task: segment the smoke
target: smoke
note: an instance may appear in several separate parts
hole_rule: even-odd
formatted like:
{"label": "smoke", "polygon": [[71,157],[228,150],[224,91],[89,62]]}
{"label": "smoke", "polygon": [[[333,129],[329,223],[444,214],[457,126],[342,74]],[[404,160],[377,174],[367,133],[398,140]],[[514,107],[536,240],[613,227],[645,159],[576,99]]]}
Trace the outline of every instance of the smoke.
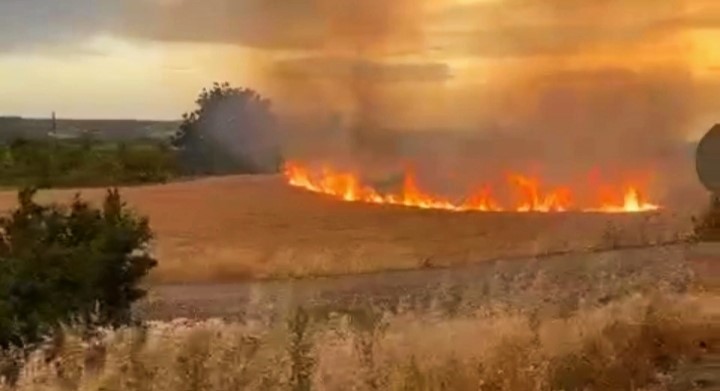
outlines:
{"label": "smoke", "polygon": [[268,54],[273,66],[263,66],[262,84],[284,116],[290,158],[302,153],[359,165],[371,172],[373,167],[398,167],[411,161],[421,170],[441,177],[439,183],[460,172],[480,177],[510,170],[542,169],[550,180],[566,181],[595,168],[608,172],[658,172],[667,177],[669,167],[677,173],[688,152],[682,144],[689,133],[699,133],[720,109],[718,94],[713,92],[718,83],[717,66],[704,50],[720,23],[720,5],[711,0],[610,0],[590,2],[583,0],[304,0],[289,2],[262,0],[157,1],[129,0],[123,32],[138,37],[174,41],[220,42],[255,48]]}
{"label": "smoke", "polygon": [[[294,97],[296,91],[313,91],[317,94],[313,100],[319,112],[333,113],[340,116],[346,143],[342,152],[352,154],[356,159],[375,160],[382,156],[392,156],[398,152],[398,144],[393,140],[392,125],[403,124],[401,119],[404,109],[401,99],[396,98],[397,93],[408,86],[443,83],[451,77],[447,64],[422,58],[397,61],[424,51],[426,47],[426,18],[432,2],[428,0],[400,0],[389,2],[382,0],[315,0],[322,29],[321,46],[301,57],[278,62],[269,77],[275,80],[276,90],[282,95]],[[299,105],[304,104],[301,94]]]}
{"label": "smoke", "polygon": [[[269,101],[261,98],[248,90],[243,90],[238,92],[234,92],[223,100],[209,100],[197,125],[203,136],[219,147],[211,150],[216,165],[215,170],[231,172],[239,167],[250,172],[267,173],[275,172],[279,163],[277,135]],[[219,156],[222,152],[228,156]]]}
{"label": "smoke", "polygon": [[[296,99],[295,104],[321,109],[345,119],[335,124],[343,142],[333,160],[352,158],[364,166],[389,159],[409,161],[445,181],[449,173],[466,172],[471,175],[486,177],[509,170],[526,170],[541,167],[544,175],[559,181],[572,180],[597,168],[609,173],[657,171],[668,160],[685,158],[681,144],[699,116],[701,82],[696,77],[696,52],[687,27],[697,22],[696,15],[711,3],[670,0],[660,4],[645,0],[592,2],[567,0],[534,1],[506,0],[455,5],[448,2],[318,1],[323,30],[322,47],[314,47],[307,56],[279,62],[271,74],[280,96]],[[436,132],[443,136],[420,138],[419,132]],[[474,149],[466,148],[469,133],[475,136]]]}

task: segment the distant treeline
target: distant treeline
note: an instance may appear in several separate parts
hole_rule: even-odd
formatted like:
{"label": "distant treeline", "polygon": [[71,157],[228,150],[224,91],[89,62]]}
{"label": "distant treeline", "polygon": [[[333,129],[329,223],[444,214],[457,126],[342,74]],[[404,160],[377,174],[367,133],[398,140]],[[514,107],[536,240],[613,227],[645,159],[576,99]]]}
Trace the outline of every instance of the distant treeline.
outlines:
{"label": "distant treeline", "polygon": [[34,140],[18,139],[0,147],[0,186],[13,187],[33,186],[41,188],[64,187],[86,187],[139,184],[164,182],[179,175],[175,154],[167,143],[162,141],[102,142],[87,138],[62,140]]}

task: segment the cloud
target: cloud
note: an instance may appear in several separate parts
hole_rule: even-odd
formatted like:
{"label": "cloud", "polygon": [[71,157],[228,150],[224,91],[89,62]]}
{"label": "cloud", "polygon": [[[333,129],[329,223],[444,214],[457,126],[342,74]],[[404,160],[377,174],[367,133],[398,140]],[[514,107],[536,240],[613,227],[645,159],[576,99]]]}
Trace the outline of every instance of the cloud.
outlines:
{"label": "cloud", "polygon": [[91,36],[112,30],[115,24],[119,3],[114,0],[65,0],[61,1],[41,0],[5,0],[0,3],[0,51],[23,51],[46,45],[74,43],[81,41]]}
{"label": "cloud", "polygon": [[419,49],[423,26],[420,20],[424,4],[432,0],[395,0],[391,2],[383,0],[305,0],[283,1],[259,0],[207,0],[203,1],[177,0],[160,2],[156,0],[126,0],[123,4],[123,34],[141,38],[166,41],[213,42],[232,44],[261,49],[282,50],[327,51],[374,53]]}
{"label": "cloud", "polygon": [[[671,38],[683,30],[705,26],[713,26],[715,18],[709,16],[708,10],[720,11],[718,4],[712,5],[701,0],[667,0],[660,2],[645,0],[610,0],[599,2],[591,2],[576,0],[551,0],[545,1],[506,0],[502,1],[474,3],[442,9],[434,16],[433,47],[447,55],[486,57],[509,57],[560,56],[591,52],[599,47],[633,48]],[[707,20],[698,19],[698,14],[705,15]]]}
{"label": "cloud", "polygon": [[561,55],[590,49],[597,44],[622,45],[637,44],[690,28],[714,28],[720,25],[720,6],[705,0],[666,0],[661,2],[646,0],[611,0],[600,2],[589,2],[582,0],[552,0],[546,1],[508,0],[457,5],[448,0],[298,0],[290,2],[263,0],[209,0],[203,1],[181,0],[125,0],[120,17],[122,34],[153,40],[227,43],[264,49],[387,54],[410,52],[421,53],[431,48],[450,54],[485,57],[517,57],[543,55]]}
{"label": "cloud", "polygon": [[0,3],[0,51],[21,51],[39,46],[76,43],[98,34],[110,34],[148,40],[168,41],[224,43],[272,49],[285,49],[308,48],[318,46],[321,35],[312,26],[319,26],[321,21],[313,10],[313,0],[303,0],[288,2],[280,2],[261,0],[91,0],[5,0]]}
{"label": "cloud", "polygon": [[260,0],[208,0],[200,1],[178,0],[168,1],[128,0],[124,2],[120,29],[123,34],[139,38],[166,41],[201,42],[222,43],[270,49],[297,49],[317,47],[320,43],[321,34],[317,28],[321,22],[311,0],[302,0],[287,2]]}
{"label": "cloud", "polygon": [[507,0],[456,5],[451,0],[305,0],[283,1],[258,0],[71,0],[5,0],[0,3],[0,50],[17,50],[38,45],[77,41],[99,33],[109,33],[141,39],[176,42],[205,42],[230,44],[271,50],[342,51],[384,54],[410,51],[420,53],[432,48],[448,55],[488,57],[517,57],[543,55],[561,55],[588,50],[597,45],[624,45],[637,44],[687,29],[720,27],[720,3],[708,0],[610,0],[599,2],[579,0],[551,0],[545,1]]}

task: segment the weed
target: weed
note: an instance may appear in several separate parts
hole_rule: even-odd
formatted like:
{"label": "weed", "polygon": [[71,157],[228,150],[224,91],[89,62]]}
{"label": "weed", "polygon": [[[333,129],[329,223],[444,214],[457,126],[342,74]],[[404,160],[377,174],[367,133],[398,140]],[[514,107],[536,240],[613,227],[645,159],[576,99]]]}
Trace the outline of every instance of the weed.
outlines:
{"label": "weed", "polygon": [[377,352],[379,348],[380,341],[388,326],[383,313],[373,308],[368,308],[350,312],[351,326],[354,331],[354,349],[359,358],[363,374],[363,380],[366,387],[370,390],[382,390],[386,380],[382,376],[379,370],[377,360]]}
{"label": "weed", "polygon": [[[705,294],[700,296],[659,294],[632,297],[611,301],[599,307],[577,309],[565,318],[539,313],[530,314],[507,311],[488,311],[440,321],[434,316],[406,313],[393,318],[374,308],[355,309],[344,314],[343,335],[353,335],[351,343],[301,308],[292,313],[286,325],[261,334],[238,324],[228,322],[152,323],[145,330],[132,327],[106,332],[100,340],[102,361],[87,360],[94,347],[84,342],[78,330],[64,329],[65,335],[53,342],[52,361],[41,350],[32,353],[18,374],[18,381],[12,391],[47,391],[82,390],[127,391],[211,390],[215,391],[291,389],[428,390],[613,390],[664,389],[681,377],[697,382],[692,368],[706,368],[702,380],[711,375],[712,366],[693,365],[717,354],[720,331],[716,316],[718,297]],[[331,373],[322,376],[316,361],[330,364]],[[0,390],[9,391],[11,387],[0,385]],[[322,346],[313,345],[313,341],[322,341]]]}
{"label": "weed", "polygon": [[288,330],[290,334],[290,343],[288,347],[288,353],[290,358],[291,364],[290,386],[293,391],[307,391],[311,390],[313,372],[315,365],[315,360],[312,354],[313,350],[313,346],[310,335],[310,317],[307,311],[303,307],[298,307],[288,322]]}
{"label": "weed", "polygon": [[620,228],[612,222],[608,222],[605,227],[602,234],[601,241],[601,249],[616,249],[620,248],[621,244],[622,236],[622,232]]}
{"label": "weed", "polygon": [[700,217],[692,217],[693,227],[693,237],[696,241],[707,242],[720,242],[720,195],[712,195],[709,206]]}

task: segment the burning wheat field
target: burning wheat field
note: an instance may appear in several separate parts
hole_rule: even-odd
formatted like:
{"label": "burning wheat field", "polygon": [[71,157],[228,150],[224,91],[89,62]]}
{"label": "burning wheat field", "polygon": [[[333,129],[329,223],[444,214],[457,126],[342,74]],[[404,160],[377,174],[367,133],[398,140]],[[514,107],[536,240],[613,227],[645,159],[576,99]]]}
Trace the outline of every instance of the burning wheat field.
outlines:
{"label": "burning wheat field", "polygon": [[508,174],[508,181],[519,196],[515,204],[509,207],[503,207],[493,196],[492,187],[484,185],[460,202],[454,202],[437,195],[425,192],[418,186],[415,174],[410,169],[404,173],[400,192],[381,195],[377,190],[362,183],[357,174],[350,172],[340,172],[324,166],[319,172],[314,172],[299,163],[292,162],[285,165],[284,174],[290,185],[337,198],[349,202],[358,202],[383,205],[394,205],[415,208],[459,212],[473,211],[478,212],[565,212],[569,211],[605,213],[634,213],[656,211],[661,207],[646,201],[636,186],[630,184],[614,189],[606,185],[597,189],[597,204],[593,206],[580,207],[573,205],[573,193],[569,187],[561,187],[545,190],[538,179],[520,174]]}
{"label": "burning wheat field", "polygon": [[[660,245],[680,241],[691,229],[690,214],[645,194],[640,188],[618,186],[617,192],[597,190],[598,204],[576,204],[572,188],[545,189],[531,178],[512,177],[509,183],[514,197],[496,198],[488,186],[460,202],[421,189],[410,174],[398,179],[396,185],[382,192],[364,184],[360,178],[348,173],[308,169],[296,164],[288,164],[285,174],[274,176],[242,176],[210,178],[160,185],[122,188],[122,194],[133,209],[148,216],[155,232],[154,251],[163,262],[150,278],[158,283],[225,282],[255,278],[311,277],[466,265],[504,259]],[[68,201],[77,193],[98,203],[104,194],[102,189],[42,190],[37,197],[42,201]],[[5,192],[0,194],[2,206],[10,209],[15,203],[15,193]],[[691,191],[683,195],[687,200],[696,194]]]}

